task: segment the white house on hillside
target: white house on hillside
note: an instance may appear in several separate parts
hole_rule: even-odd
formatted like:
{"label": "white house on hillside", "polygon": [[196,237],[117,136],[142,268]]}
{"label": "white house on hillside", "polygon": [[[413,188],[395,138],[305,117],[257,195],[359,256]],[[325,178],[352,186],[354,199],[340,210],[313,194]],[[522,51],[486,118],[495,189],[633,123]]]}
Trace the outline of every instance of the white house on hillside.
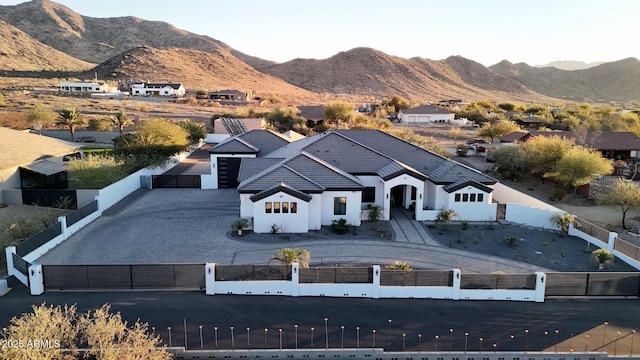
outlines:
{"label": "white house on hillside", "polygon": [[[304,232],[317,229],[341,218],[354,225],[360,225],[362,219],[366,219],[370,206],[382,207],[382,219],[389,220],[394,208],[410,209],[417,220],[433,220],[441,209],[453,209],[466,221],[482,221],[496,218],[496,204],[492,203],[492,186],[498,181],[473,169],[430,152],[380,131],[368,130],[334,130],[296,141],[289,142],[266,130],[255,130],[232,138],[210,149],[213,175],[218,177],[216,185],[237,186],[241,201],[240,216],[253,219],[254,232],[262,233],[271,231],[272,225],[276,225],[282,232]],[[229,160],[237,163],[237,177],[234,182],[229,181],[236,173],[230,171]]]}
{"label": "white house on hillside", "polygon": [[182,84],[156,83],[136,83],[131,86],[131,95],[136,96],[173,96],[180,97],[185,95],[186,90]]}
{"label": "white house on hillside", "polygon": [[455,114],[436,106],[428,105],[421,105],[413,108],[402,110],[398,113],[398,119],[404,124],[410,125],[411,124],[416,124],[453,123],[455,118]]}
{"label": "white house on hillside", "polygon": [[98,92],[101,93],[105,93],[115,91],[115,88],[112,87],[105,83],[91,82],[61,82],[59,87],[59,91],[63,92],[80,93],[94,93]]}

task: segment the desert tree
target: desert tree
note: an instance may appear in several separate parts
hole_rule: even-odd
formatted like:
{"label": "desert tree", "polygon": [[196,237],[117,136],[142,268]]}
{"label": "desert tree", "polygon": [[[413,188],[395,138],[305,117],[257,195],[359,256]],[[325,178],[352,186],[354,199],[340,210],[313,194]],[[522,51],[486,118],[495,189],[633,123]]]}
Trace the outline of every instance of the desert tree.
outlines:
{"label": "desert tree", "polygon": [[485,123],[478,131],[478,135],[482,137],[490,138],[492,143],[495,139],[511,133],[522,130],[515,122],[509,121],[498,121],[493,123]]}
{"label": "desert tree", "polygon": [[568,213],[560,214],[558,213],[553,215],[549,219],[551,225],[559,229],[561,236],[568,234],[571,224],[574,224],[576,227],[578,224],[574,216]]}
{"label": "desert tree", "polygon": [[406,109],[410,107],[410,101],[406,99],[396,95],[389,99],[388,104],[392,106],[396,114],[402,110]]}
{"label": "desert tree", "polygon": [[528,171],[528,169],[525,158],[526,155],[521,145],[517,145],[515,146],[502,146],[491,150],[491,156],[496,164],[495,171],[505,178],[510,180],[517,181],[521,179]]}
{"label": "desert tree", "polygon": [[548,174],[548,176],[567,185],[573,186],[575,192],[579,186],[587,184],[597,177],[610,174],[613,170],[613,166],[611,161],[605,158],[598,152],[594,150],[580,146],[574,146],[566,152],[559,160],[554,171]]}
{"label": "desert tree", "polygon": [[84,118],[80,111],[76,107],[64,109],[59,113],[58,122],[59,125],[63,125],[69,129],[71,136],[71,141],[74,141],[74,136],[76,128],[85,124]]}
{"label": "desert tree", "polygon": [[47,107],[43,105],[36,105],[29,113],[27,117],[27,121],[31,124],[33,128],[41,133],[43,127],[47,124],[54,122],[59,115]]}
{"label": "desert tree", "polygon": [[331,123],[335,123],[343,121],[348,122],[355,114],[355,108],[351,103],[339,101],[331,104],[325,105],[324,109],[325,115],[325,121]]}
{"label": "desert tree", "polygon": [[558,162],[562,157],[574,144],[572,140],[568,140],[557,136],[545,137],[547,136],[534,136],[521,145],[523,148],[523,152],[528,169],[533,174],[541,176],[542,181],[544,182],[544,177],[554,171]]}
{"label": "desert tree", "polygon": [[625,221],[626,221],[626,216],[628,211],[633,208],[640,208],[640,186],[639,186],[632,182],[621,179],[618,179],[605,194],[600,195],[596,200],[600,204],[615,207],[620,209],[622,213],[622,225],[623,229],[627,229]]}
{"label": "desert tree", "polygon": [[191,144],[197,144],[201,140],[205,138],[207,134],[206,127],[201,123],[196,122],[189,120],[184,120],[179,122],[178,121],[178,125],[184,129],[188,134],[188,139]]}

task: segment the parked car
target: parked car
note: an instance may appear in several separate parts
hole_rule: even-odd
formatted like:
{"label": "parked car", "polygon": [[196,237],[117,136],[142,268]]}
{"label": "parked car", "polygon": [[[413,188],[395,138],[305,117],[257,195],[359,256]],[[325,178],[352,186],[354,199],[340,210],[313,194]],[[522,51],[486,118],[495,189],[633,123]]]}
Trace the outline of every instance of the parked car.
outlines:
{"label": "parked car", "polygon": [[91,136],[83,136],[76,139],[77,142],[84,142],[89,143],[96,142],[96,141],[95,137]]}
{"label": "parked car", "polygon": [[475,139],[468,140],[467,143],[468,145],[477,144],[489,144],[491,143],[483,139],[479,138],[473,138]]}

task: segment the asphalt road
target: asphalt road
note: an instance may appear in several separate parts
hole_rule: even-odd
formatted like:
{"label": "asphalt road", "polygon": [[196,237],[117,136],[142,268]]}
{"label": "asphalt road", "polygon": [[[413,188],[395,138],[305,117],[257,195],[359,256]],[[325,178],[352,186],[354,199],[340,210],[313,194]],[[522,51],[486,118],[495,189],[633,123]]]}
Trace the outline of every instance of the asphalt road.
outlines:
{"label": "asphalt road", "polygon": [[[150,323],[168,346],[168,327],[171,326],[172,346],[184,346],[184,319],[187,323],[188,349],[200,349],[200,325],[203,333],[203,345],[205,349],[214,349],[216,344],[214,326],[218,327],[218,349],[231,349],[231,325],[233,330],[235,348],[279,348],[279,328],[282,328],[283,348],[294,348],[296,340],[294,324],[298,324],[298,348],[310,348],[312,327],[314,348],[323,348],[328,338],[329,347],[341,347],[343,339],[341,325],[344,325],[344,347],[357,347],[357,326],[359,326],[360,347],[372,347],[374,343],[372,329],[376,330],[375,346],[396,351],[402,350],[404,333],[405,350],[424,350],[465,350],[465,340],[469,351],[492,350],[495,343],[497,350],[559,351],[584,351],[585,345],[589,351],[600,351],[604,348],[610,354],[629,354],[632,341],[635,354],[640,354],[640,338],[632,340],[632,330],[640,328],[640,300],[557,299],[539,303],[517,302],[377,299],[301,298],[270,296],[207,296],[201,292],[111,292],[99,293],[49,292],[37,297],[29,296],[24,288],[17,285],[11,292],[0,299],[0,326],[7,326],[13,315],[29,311],[32,304],[76,304],[81,312],[109,303],[130,322],[139,320]],[[436,346],[435,335],[441,336]],[[327,325],[325,334],[325,316]]]}

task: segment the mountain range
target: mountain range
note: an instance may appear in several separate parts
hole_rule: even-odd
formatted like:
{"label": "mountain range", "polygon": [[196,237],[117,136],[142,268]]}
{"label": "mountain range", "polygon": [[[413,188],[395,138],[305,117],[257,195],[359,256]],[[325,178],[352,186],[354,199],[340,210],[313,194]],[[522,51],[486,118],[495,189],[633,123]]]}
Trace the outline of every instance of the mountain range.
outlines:
{"label": "mountain range", "polygon": [[640,61],[634,57],[577,70],[565,70],[554,66],[534,67],[523,63],[513,64],[505,60],[489,67],[457,55],[438,61],[418,57],[409,59],[393,56],[372,48],[355,48],[322,60],[296,59],[283,63],[276,63],[239,52],[221,41],[179,29],[166,22],[145,20],[134,17],[98,18],[83,16],[64,6],[49,0],[34,0],[13,6],[0,6],[0,74],[7,76],[21,71],[44,75],[51,71],[67,72],[66,77],[92,78],[97,74],[101,79],[122,81],[139,80],[154,82],[179,82],[192,89],[219,89],[230,88],[253,92],[260,96],[281,95],[298,99],[321,99],[323,94],[368,96],[377,97],[397,95],[417,100],[462,99],[466,101],[479,99],[523,101],[581,101],[586,98],[608,101],[640,100]]}

